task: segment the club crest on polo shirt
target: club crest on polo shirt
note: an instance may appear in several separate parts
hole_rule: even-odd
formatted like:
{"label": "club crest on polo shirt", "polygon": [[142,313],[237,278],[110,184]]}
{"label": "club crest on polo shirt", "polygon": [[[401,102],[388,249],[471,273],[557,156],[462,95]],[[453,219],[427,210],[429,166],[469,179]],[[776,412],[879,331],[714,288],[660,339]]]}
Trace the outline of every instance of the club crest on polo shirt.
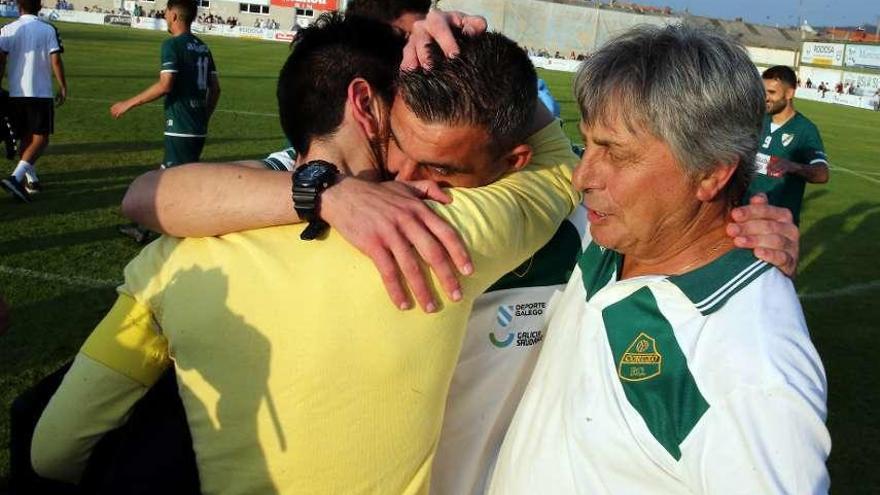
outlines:
{"label": "club crest on polo shirt", "polygon": [[787,147],[793,140],[795,136],[792,134],[784,133],[781,138],[781,142],[784,147]]}
{"label": "club crest on polo shirt", "polygon": [[663,359],[657,347],[656,340],[644,332],[640,332],[639,334],[628,347],[620,359],[618,367],[618,372],[620,379],[632,382],[644,381],[660,375],[662,371],[662,363]]}

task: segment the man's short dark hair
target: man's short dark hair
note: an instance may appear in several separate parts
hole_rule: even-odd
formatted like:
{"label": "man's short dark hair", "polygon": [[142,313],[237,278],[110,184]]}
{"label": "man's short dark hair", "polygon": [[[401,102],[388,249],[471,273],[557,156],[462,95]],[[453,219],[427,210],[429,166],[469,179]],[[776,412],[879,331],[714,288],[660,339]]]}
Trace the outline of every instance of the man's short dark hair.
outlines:
{"label": "man's short dark hair", "polygon": [[287,138],[299,154],[307,153],[311,139],[333,134],[342,122],[349,83],[359,77],[367,81],[378,96],[382,98],[390,108],[394,94],[394,84],[399,70],[405,39],[394,31],[388,24],[356,16],[345,17],[337,13],[322,14],[311,26],[300,31],[279,77],[277,92],[281,125]]}
{"label": "man's short dark hair", "polygon": [[197,15],[197,5],[195,0],[168,0],[167,3],[166,10],[175,9],[179,14],[184,22],[188,25],[194,21]]}
{"label": "man's short dark hair", "polygon": [[489,32],[476,36],[467,36],[457,33],[456,40],[459,46],[459,56],[446,59],[436,42],[429,46],[432,64],[428,70],[422,68],[402,73],[398,82],[399,93],[406,105],[422,121],[456,126],[473,125],[484,128],[491,137],[494,152],[501,153],[524,141],[528,136],[537,98],[536,92],[537,78],[535,70],[525,51],[514,42],[502,34]]}
{"label": "man's short dark hair", "polygon": [[19,9],[21,13],[36,14],[41,10],[41,0],[18,0]]}
{"label": "man's short dark hair", "polygon": [[762,78],[766,80],[776,80],[793,88],[797,88],[797,78],[794,70],[787,66],[780,65],[769,68],[762,73]]}
{"label": "man's short dark hair", "polygon": [[351,16],[355,15],[369,18],[384,22],[389,24],[393,22],[405,13],[414,13],[423,15],[427,14],[431,7],[431,0],[352,0],[348,2],[346,9],[346,15]]}

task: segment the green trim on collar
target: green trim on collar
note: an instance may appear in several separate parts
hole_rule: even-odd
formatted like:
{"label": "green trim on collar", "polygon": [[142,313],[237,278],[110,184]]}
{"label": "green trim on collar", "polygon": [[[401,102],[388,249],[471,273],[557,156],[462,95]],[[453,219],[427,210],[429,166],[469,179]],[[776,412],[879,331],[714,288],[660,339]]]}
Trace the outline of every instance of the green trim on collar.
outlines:
{"label": "green trim on collar", "polygon": [[566,219],[548,243],[518,267],[494,283],[486,292],[509,289],[531,287],[540,287],[565,284],[571,276],[575,264],[580,253],[581,243],[580,235],[576,227]]}
{"label": "green trim on collar", "polygon": [[701,314],[708,315],[720,309],[731,297],[758,277],[772,266],[754,257],[752,250],[734,249],[707,265],[696,270],[681,275],[668,277],[668,280],[678,287],[694,304]]}
{"label": "green trim on collar", "polygon": [[581,270],[587,301],[608,284],[612,277],[619,273],[622,267],[623,256],[612,250],[600,246],[592,241],[583,252],[578,260],[578,265]]}

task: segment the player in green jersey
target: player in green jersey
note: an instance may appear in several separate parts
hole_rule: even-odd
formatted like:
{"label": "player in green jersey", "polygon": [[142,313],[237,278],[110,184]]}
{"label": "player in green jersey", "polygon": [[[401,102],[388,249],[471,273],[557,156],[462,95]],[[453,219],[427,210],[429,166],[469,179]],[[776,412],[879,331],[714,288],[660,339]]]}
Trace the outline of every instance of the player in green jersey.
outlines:
{"label": "player in green jersey", "polygon": [[[110,110],[112,116],[117,119],[133,108],[165,96],[164,107],[165,127],[163,168],[199,161],[207,133],[208,122],[219,100],[220,90],[216,67],[209,48],[191,32],[191,25],[198,11],[194,0],[168,0],[165,12],[165,18],[171,38],[163,42],[161,49],[161,66],[159,80],[148,88],[129,99],[115,103]],[[150,239],[149,232],[135,224],[120,226],[119,231],[143,244]]]}
{"label": "player in green jersey", "polygon": [[765,99],[766,109],[756,162],[756,172],[746,195],[746,199],[760,192],[766,193],[771,204],[788,208],[792,213],[795,223],[799,224],[799,216],[806,183],[827,183],[829,176],[827,159],[818,129],[811,121],[794,109],[793,102],[797,81],[794,71],[786,66],[775,66],[766,70],[762,75],[766,95]]}
{"label": "player in green jersey", "polygon": [[210,50],[200,39],[192,34],[191,26],[196,14],[196,3],[191,0],[168,0],[165,16],[171,38],[163,42],[161,49],[161,68],[158,82],[131,98],[114,104],[109,110],[114,118],[119,118],[130,109],[165,96],[165,155],[163,161],[165,167],[198,161],[204,144],[209,119],[219,101],[220,89],[216,69]]}

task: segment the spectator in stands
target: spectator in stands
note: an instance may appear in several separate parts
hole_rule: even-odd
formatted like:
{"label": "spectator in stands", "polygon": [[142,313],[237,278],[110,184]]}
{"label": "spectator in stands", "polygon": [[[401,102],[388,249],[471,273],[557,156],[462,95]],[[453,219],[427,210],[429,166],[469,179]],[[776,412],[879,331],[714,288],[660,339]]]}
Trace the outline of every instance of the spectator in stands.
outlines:
{"label": "spectator in stands", "polygon": [[563,58],[558,50],[557,50],[554,55],[554,58],[559,59]]}
{"label": "spectator in stands", "polygon": [[813,85],[813,84],[810,78],[808,78],[806,82],[806,88],[811,89]]}
{"label": "spectator in stands", "polygon": [[843,83],[839,81],[835,87],[835,89],[836,93],[841,94],[843,94]]}

